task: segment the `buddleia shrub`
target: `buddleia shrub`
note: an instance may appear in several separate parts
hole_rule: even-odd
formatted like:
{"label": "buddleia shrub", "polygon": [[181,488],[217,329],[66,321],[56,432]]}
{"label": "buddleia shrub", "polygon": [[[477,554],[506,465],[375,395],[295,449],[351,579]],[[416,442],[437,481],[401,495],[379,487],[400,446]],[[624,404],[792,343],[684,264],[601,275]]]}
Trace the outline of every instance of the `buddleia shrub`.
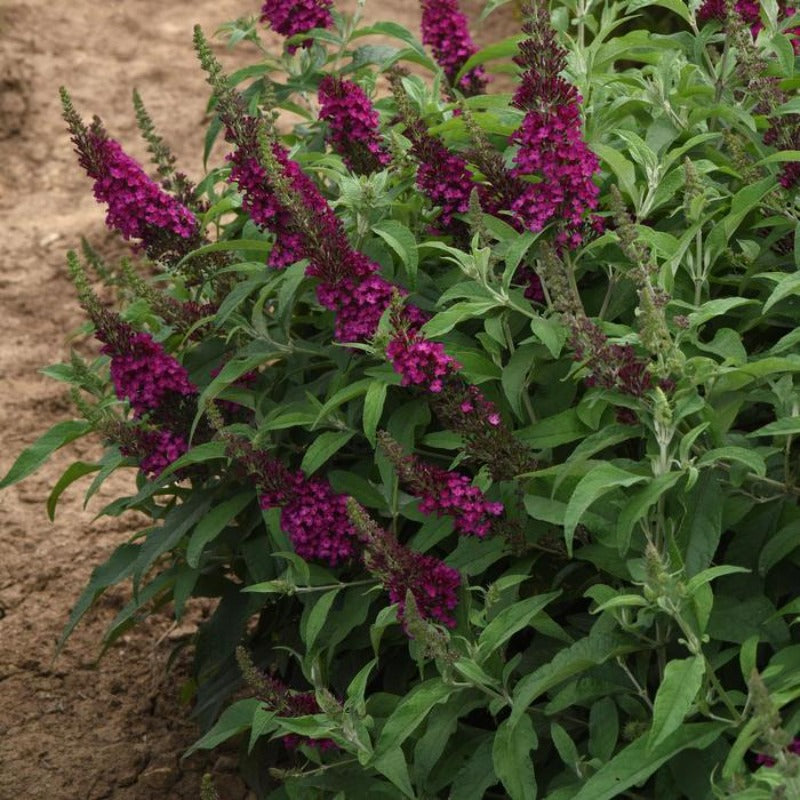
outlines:
{"label": "buddleia shrub", "polygon": [[496,798],[566,800],[800,797],[800,703],[798,445],[800,410],[798,172],[800,133],[793,8],[773,2],[530,2],[522,11],[520,32],[479,50],[456,0],[422,0],[422,34],[340,13],[330,0],[267,0],[259,18],[226,25],[229,43],[260,38],[266,24],[286,38],[283,50],[228,74],[199,28],[193,42],[211,88],[205,176],[184,176],[138,94],[134,111],[155,163],[145,170],[96,118],[89,123],[62,92],[68,132],[111,228],[132,245],[129,260],[109,265],[88,244],[66,260],[96,343],[44,372],[70,386],[79,418],[61,421],[22,454],[2,483],[21,481],[57,449],[84,435],[103,438],[102,458],[71,465],[53,487],[48,512],[71,483],[92,476],[88,498],[118,469],[136,473],[135,491],[106,505],[103,514],[144,513],[151,523],[99,565],[68,619],[65,637],[104,591],[124,582],[134,591],[105,634],[105,647],[154,609],[168,607],[180,621],[191,598],[211,598],[213,611],[195,635],[193,678],[182,688],[204,733],[191,751],[236,741],[249,785],[264,798]]}

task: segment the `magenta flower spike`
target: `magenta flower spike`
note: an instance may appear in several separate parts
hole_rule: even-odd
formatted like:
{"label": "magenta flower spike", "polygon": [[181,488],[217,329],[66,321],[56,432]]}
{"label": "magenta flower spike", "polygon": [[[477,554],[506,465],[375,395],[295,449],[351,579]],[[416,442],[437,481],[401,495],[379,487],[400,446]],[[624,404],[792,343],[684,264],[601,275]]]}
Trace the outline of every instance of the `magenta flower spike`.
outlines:
{"label": "magenta flower spike", "polygon": [[72,130],[80,164],[94,181],[93,192],[97,201],[107,205],[106,222],[109,228],[119,231],[126,240],[139,240],[143,248],[149,252],[153,249],[159,252],[170,248],[163,240],[170,237],[189,241],[199,233],[198,221],[190,210],[151,179],[137,162],[125,152],[120,144],[107,136],[98,120],[89,128],[82,131]]}
{"label": "magenta flower spike", "polygon": [[444,387],[444,381],[447,377],[455,374],[461,366],[453,359],[447,355],[441,343],[427,340],[420,334],[413,332],[400,332],[389,343],[386,350],[387,356],[394,369],[402,378],[402,385],[407,386],[412,385],[421,387],[434,394],[440,393]]}
{"label": "magenta flower spike", "polygon": [[389,595],[391,602],[398,604],[398,614],[402,622],[405,610],[407,591],[414,596],[419,614],[427,620],[437,622],[451,628],[457,623],[452,613],[458,603],[458,592],[461,582],[461,577],[458,571],[432,556],[413,551],[402,545],[390,534],[384,531],[371,541],[364,556],[365,565],[382,583]]}
{"label": "magenta flower spike", "polygon": [[523,192],[512,201],[511,209],[524,227],[537,233],[552,222],[557,224],[556,241],[559,248],[574,248],[581,244],[589,215],[597,208],[599,192],[593,178],[599,170],[599,161],[586,145],[583,136],[580,106],[582,99],[575,88],[560,75],[566,65],[566,52],[559,44],[550,22],[547,4],[538,0],[528,7],[529,18],[523,28],[531,37],[521,43],[517,62],[525,69],[512,103],[527,113],[522,124],[512,137],[512,142],[518,146],[511,175],[516,178],[535,176],[539,181],[527,184]]}
{"label": "magenta flower spike", "polygon": [[328,125],[327,139],[334,151],[341,155],[348,167],[355,172],[365,174],[380,170],[389,164],[391,157],[382,141],[379,126],[379,116],[365,92],[354,82],[327,75],[320,83],[318,96],[321,107],[319,115]]}
{"label": "magenta flower spike", "polygon": [[110,342],[99,329],[96,336],[105,343],[101,351],[111,357],[110,373],[117,397],[127,399],[137,417],[159,408],[172,397],[194,395],[197,390],[190,380],[184,367],[147,333],[133,333],[126,339],[117,335]]}
{"label": "magenta flower spike", "polygon": [[[298,34],[305,33],[316,28],[329,28],[333,23],[333,18],[330,10],[333,4],[332,0],[266,0],[262,7],[261,14],[261,21],[269,24],[272,29],[287,38]],[[288,52],[292,54],[300,47],[308,47],[312,44],[310,38],[299,45],[287,45]]]}
{"label": "magenta flower spike", "polygon": [[167,429],[155,429],[153,430],[142,430],[136,433],[137,439],[134,449],[124,445],[120,448],[123,455],[132,455],[138,458],[140,467],[144,473],[150,477],[157,477],[169,466],[188,451],[188,443],[184,437]]}
{"label": "magenta flower spike", "polygon": [[483,67],[479,66],[471,70],[456,83],[456,76],[468,59],[478,50],[469,32],[467,18],[460,8],[457,0],[421,0],[422,14],[421,26],[423,44],[430,46],[438,63],[451,83],[468,95],[481,94],[485,89],[487,81]]}
{"label": "magenta flower spike", "polygon": [[335,494],[327,482],[316,479],[307,479],[302,472],[288,474],[284,485],[272,491],[263,492],[260,496],[260,504],[263,509],[281,506],[281,527],[289,536],[296,553],[305,559],[323,561],[334,567],[356,555],[357,537],[347,513],[345,496]]}

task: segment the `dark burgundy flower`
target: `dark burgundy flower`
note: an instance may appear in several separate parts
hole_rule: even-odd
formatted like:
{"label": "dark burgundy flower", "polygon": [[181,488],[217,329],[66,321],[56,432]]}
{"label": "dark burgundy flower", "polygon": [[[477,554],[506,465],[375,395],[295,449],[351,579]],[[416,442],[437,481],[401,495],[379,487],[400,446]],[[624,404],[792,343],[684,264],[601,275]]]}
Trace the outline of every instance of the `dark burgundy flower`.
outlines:
{"label": "dark burgundy flower", "polygon": [[486,82],[485,71],[481,65],[467,72],[456,85],[456,76],[469,58],[478,51],[470,35],[466,16],[461,10],[457,0],[421,0],[422,14],[421,26],[423,43],[431,47],[437,62],[442,68],[449,81],[468,94],[478,94],[485,90]]}
{"label": "dark burgundy flower", "polygon": [[357,537],[347,514],[345,496],[335,494],[327,482],[316,479],[307,479],[301,471],[287,476],[284,485],[260,495],[260,505],[265,509],[281,505],[281,527],[289,536],[296,553],[306,559],[323,561],[333,566],[354,557],[356,550]]}
{"label": "dark burgundy flower", "polygon": [[379,127],[379,116],[365,92],[355,83],[332,76],[326,76],[320,83],[318,97],[321,105],[319,117],[328,123],[327,140],[335,151],[340,154],[350,169],[360,173],[370,173],[381,169],[390,163],[391,157],[382,140]]}
{"label": "dark burgundy flower", "polygon": [[364,564],[382,583],[389,594],[391,602],[398,604],[398,614],[402,621],[405,609],[406,595],[410,591],[416,602],[419,614],[424,618],[451,627],[455,627],[455,619],[452,613],[458,603],[458,592],[461,582],[461,577],[458,571],[432,556],[413,551],[399,543],[391,533],[384,531],[369,542],[364,555]]}
{"label": "dark burgundy flower", "polygon": [[[262,7],[261,16],[261,21],[269,24],[272,29],[287,38],[298,34],[305,33],[316,28],[329,28],[333,23],[333,18],[330,10],[333,5],[332,0],[266,0]],[[310,38],[299,45],[287,45],[289,53],[294,53],[299,46],[308,47],[311,43]]]}

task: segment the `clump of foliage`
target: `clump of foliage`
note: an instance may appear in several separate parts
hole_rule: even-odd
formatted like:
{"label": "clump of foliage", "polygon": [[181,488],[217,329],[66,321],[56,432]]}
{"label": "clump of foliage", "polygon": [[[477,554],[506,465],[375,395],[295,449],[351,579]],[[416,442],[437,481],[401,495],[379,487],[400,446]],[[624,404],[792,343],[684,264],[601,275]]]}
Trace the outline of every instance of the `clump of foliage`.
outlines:
{"label": "clump of foliage", "polygon": [[[394,22],[367,26],[323,0],[267,0],[261,19],[287,38],[284,52],[227,76],[199,29],[194,44],[212,89],[206,158],[223,135],[230,153],[196,183],[180,173],[138,95],[134,106],[159,174],[153,181],[96,120],[87,125],[64,92],[65,115],[76,150],[114,229],[133,244],[135,263],[109,267],[88,247],[68,265],[101,350],[45,370],[70,385],[82,419],[60,422],[20,456],[2,485],[27,477],[57,448],[93,432],[106,441],[101,460],[73,464],[52,489],[49,513],[70,483],[93,473],[89,496],[118,468],[137,469],[136,494],[115,499],[102,513],[143,512],[153,522],[97,568],[69,618],[65,637],[105,589],[130,580],[135,591],[106,634],[106,646],[153,609],[169,603],[180,620],[191,597],[216,597],[215,611],[197,632],[191,697],[204,734],[193,749],[209,749],[240,734],[244,774],[261,798],[616,798],[800,797],[800,638],[800,511],[798,505],[800,222],[800,131],[793,10],[774,1],[686,4],[678,0],[530,3],[522,9],[522,33],[479,50],[455,0],[422,0],[422,40]],[[242,19],[225,27],[231,41],[259,40],[260,23]],[[98,281],[113,287],[116,310],[97,298]]]}

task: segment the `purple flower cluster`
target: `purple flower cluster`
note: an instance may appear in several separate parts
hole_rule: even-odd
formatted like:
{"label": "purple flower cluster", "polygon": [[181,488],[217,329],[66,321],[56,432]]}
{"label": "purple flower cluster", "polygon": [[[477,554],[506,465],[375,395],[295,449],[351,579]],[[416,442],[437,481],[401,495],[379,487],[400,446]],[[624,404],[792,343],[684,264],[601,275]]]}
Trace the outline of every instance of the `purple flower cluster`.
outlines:
{"label": "purple flower cluster", "polygon": [[83,142],[85,152],[79,149],[80,162],[94,182],[93,193],[98,202],[107,203],[106,222],[108,226],[119,231],[126,240],[139,239],[146,243],[155,233],[164,232],[186,239],[192,238],[198,231],[198,223],[193,213],[175,198],[161,189],[154,181],[150,179],[139,164],[124,151],[119,143],[107,137],[99,126],[95,125],[87,132]]}
{"label": "purple flower cluster", "polygon": [[472,535],[482,538],[488,534],[491,528],[491,518],[500,516],[504,509],[502,502],[489,502],[480,489],[472,485],[471,479],[467,476],[456,472],[450,472],[427,465],[420,464],[420,483],[427,483],[419,507],[424,514],[435,513],[439,516],[447,515],[453,517],[455,529],[461,534]]}
{"label": "purple flower cluster", "polygon": [[[421,0],[422,12],[421,26],[423,43],[431,47],[437,62],[442,68],[451,84],[455,84],[457,74],[465,63],[478,49],[471,38],[466,17],[459,7],[458,0]],[[479,66],[464,75],[458,83],[458,87],[468,94],[478,94],[485,90],[486,78],[483,67]]]}
{"label": "purple flower cluster", "polygon": [[443,391],[445,379],[455,374],[461,366],[446,353],[441,343],[427,340],[419,332],[412,329],[397,331],[387,346],[386,354],[395,371],[402,376],[402,386],[412,385],[423,387],[435,395]]}
{"label": "purple flower cluster", "polygon": [[262,493],[259,498],[262,509],[281,506],[281,527],[289,535],[296,553],[306,559],[324,561],[333,566],[354,557],[357,538],[347,513],[345,496],[335,494],[327,482],[315,479],[308,480],[301,472],[288,475],[283,486]]}
{"label": "purple flower cluster", "polygon": [[[755,36],[762,26],[760,22],[760,4],[755,0],[737,0],[734,5],[735,12],[741,16],[745,23],[754,28],[753,32]],[[705,0],[697,12],[697,21],[704,23],[711,20],[722,22],[727,21],[727,10],[725,0]]]}
{"label": "purple flower cluster", "polygon": [[435,204],[441,206],[441,213],[437,223],[443,228],[457,230],[464,227],[453,218],[455,214],[465,213],[469,208],[470,195],[475,185],[465,159],[449,150],[439,138],[429,132],[425,122],[411,104],[402,83],[405,72],[398,69],[393,72],[389,78],[398,108],[399,117],[405,125],[405,135],[411,143],[411,153],[419,165],[416,178],[417,187]]}
{"label": "purple flower cluster", "polygon": [[361,342],[367,340],[373,336],[382,315],[391,303],[395,287],[378,275],[374,274],[357,283],[350,279],[344,280],[335,285],[321,283],[317,289],[317,296],[323,306],[336,312],[335,337],[339,342]]}
{"label": "purple flower cluster", "polygon": [[[243,206],[256,224],[274,233],[277,237],[268,261],[272,268],[283,268],[306,257],[305,238],[295,226],[292,214],[280,201],[271,186],[265,169],[254,152],[256,146],[252,142],[250,147],[240,146],[228,157],[232,164],[229,180],[237,183],[243,194]],[[306,206],[321,218],[327,226],[336,228],[339,224],[334,214],[312,180],[303,172],[297,163],[289,158],[285,149],[276,142],[272,149],[275,157],[281,165],[294,190],[301,195]]]}
{"label": "purple flower cluster", "polygon": [[597,208],[599,189],[592,178],[599,169],[599,161],[583,141],[579,107],[580,97],[576,96],[576,104],[559,105],[543,110],[532,109],[528,111],[521,126],[511,140],[520,146],[514,158],[513,176],[537,175],[540,182],[527,184],[523,193],[512,201],[511,209],[527,229],[536,233],[551,221],[557,221],[559,230],[555,237],[560,246],[578,247],[582,240],[586,213]]}
{"label": "purple flower cluster", "polygon": [[[287,38],[297,34],[305,33],[315,28],[329,28],[334,21],[330,10],[333,4],[332,0],[266,0],[262,7],[261,14],[261,21],[269,24],[272,29]],[[306,47],[310,46],[312,40],[306,40],[300,45],[287,45],[288,51],[293,54],[299,46]]]}
{"label": "purple flower cluster", "polygon": [[566,65],[566,51],[559,45],[549,19],[547,3],[538,2],[531,5],[532,16],[522,28],[531,36],[521,44],[517,62],[525,68],[513,101],[514,105],[527,112],[522,124],[512,137],[512,142],[518,146],[511,175],[517,179],[536,175],[538,182],[528,184],[522,193],[511,202],[511,209],[525,228],[536,233],[552,221],[557,225],[556,241],[560,247],[578,247],[582,241],[587,214],[597,208],[599,190],[592,177],[599,171],[599,160],[586,146],[583,136],[580,109],[582,99],[575,88],[560,75]]}
{"label": "purple flower cluster", "polygon": [[[766,754],[756,754],[756,763],[759,765],[763,765],[769,767],[774,766],[776,762],[774,758]],[[786,748],[786,752],[800,756],[800,737],[796,737]]]}
{"label": "purple flower cluster", "polygon": [[575,360],[582,361],[589,373],[586,379],[587,386],[598,386],[605,389],[615,390],[634,397],[642,397],[651,387],[651,377],[647,367],[647,362],[639,358],[633,348],[629,345],[610,344],[606,336],[594,322],[586,317],[572,321],[571,343]]}
{"label": "purple flower cluster", "polygon": [[416,180],[418,188],[427,195],[434,204],[441,206],[441,213],[436,223],[446,229],[452,227],[454,215],[466,213],[469,208],[470,197],[474,184],[465,159],[451,152],[435,137],[431,137],[422,152],[417,154],[420,159]]}
{"label": "purple flower cluster", "polygon": [[[282,203],[273,187],[266,169],[259,161],[254,120],[248,118],[241,121],[237,148],[229,157],[232,164],[230,179],[238,184],[244,196],[243,205],[255,223],[273,232],[277,237],[268,263],[274,267],[283,267],[307,257],[310,262],[305,272],[308,276],[322,278],[317,291],[320,303],[337,314],[335,333],[337,340],[347,342],[364,341],[373,335],[381,316],[392,300],[394,287],[377,275],[380,267],[365,255],[351,247],[342,224],[314,183],[279,143],[272,144],[272,152],[283,174],[304,207],[306,221],[302,220]],[[419,310],[408,308],[407,317],[410,322],[422,318]],[[309,220],[314,230],[308,230]]]}
{"label": "purple flower cluster", "polygon": [[[128,399],[136,417],[158,408],[171,396],[189,396],[195,394],[197,390],[190,380],[184,367],[147,333],[140,332],[131,335],[122,347],[118,340],[105,344],[101,351],[111,357],[110,373],[117,397]],[[103,333],[98,330],[98,338],[103,339]]]}
{"label": "purple flower cluster", "polygon": [[[283,703],[278,712],[278,716],[290,718],[317,714],[322,713],[314,692],[291,692],[284,687]],[[312,747],[322,752],[338,749],[336,743],[330,739],[315,739],[295,734],[289,734],[282,737],[282,742],[287,749],[295,749],[301,745]]]}
{"label": "purple flower cluster", "polygon": [[379,116],[365,92],[356,83],[327,75],[319,84],[318,97],[321,105],[319,117],[328,123],[327,139],[334,150],[342,156],[347,166],[355,172],[367,174],[381,169],[390,163],[391,157],[381,139],[379,127]]}
{"label": "purple flower cluster", "polygon": [[459,533],[484,537],[489,533],[493,518],[502,515],[504,508],[502,503],[488,501],[482,491],[473,485],[470,477],[455,471],[448,471],[427,463],[413,455],[405,455],[401,446],[386,433],[382,432],[378,435],[381,447],[396,468],[402,485],[412,494],[421,498],[419,509],[426,514],[448,515],[454,518],[454,527]]}
{"label": "purple flower cluster", "polygon": [[132,455],[138,458],[140,467],[145,474],[151,477],[155,477],[159,475],[171,464],[188,451],[188,443],[184,437],[167,429],[142,430],[138,434],[138,441],[135,451],[123,445],[120,449],[123,455]]}
{"label": "purple flower cluster", "polygon": [[455,627],[455,621],[452,612],[458,603],[458,592],[461,582],[460,572],[432,556],[413,551],[403,546],[390,533],[385,532],[370,542],[364,557],[365,565],[380,580],[389,594],[391,602],[398,604],[399,618],[403,620],[407,591],[412,592],[420,615],[426,619],[436,621],[448,627]]}
{"label": "purple flower cluster", "polygon": [[515,281],[524,285],[524,297],[532,302],[541,303],[545,300],[543,285],[541,279],[532,268],[527,265],[517,270],[515,277]]}

